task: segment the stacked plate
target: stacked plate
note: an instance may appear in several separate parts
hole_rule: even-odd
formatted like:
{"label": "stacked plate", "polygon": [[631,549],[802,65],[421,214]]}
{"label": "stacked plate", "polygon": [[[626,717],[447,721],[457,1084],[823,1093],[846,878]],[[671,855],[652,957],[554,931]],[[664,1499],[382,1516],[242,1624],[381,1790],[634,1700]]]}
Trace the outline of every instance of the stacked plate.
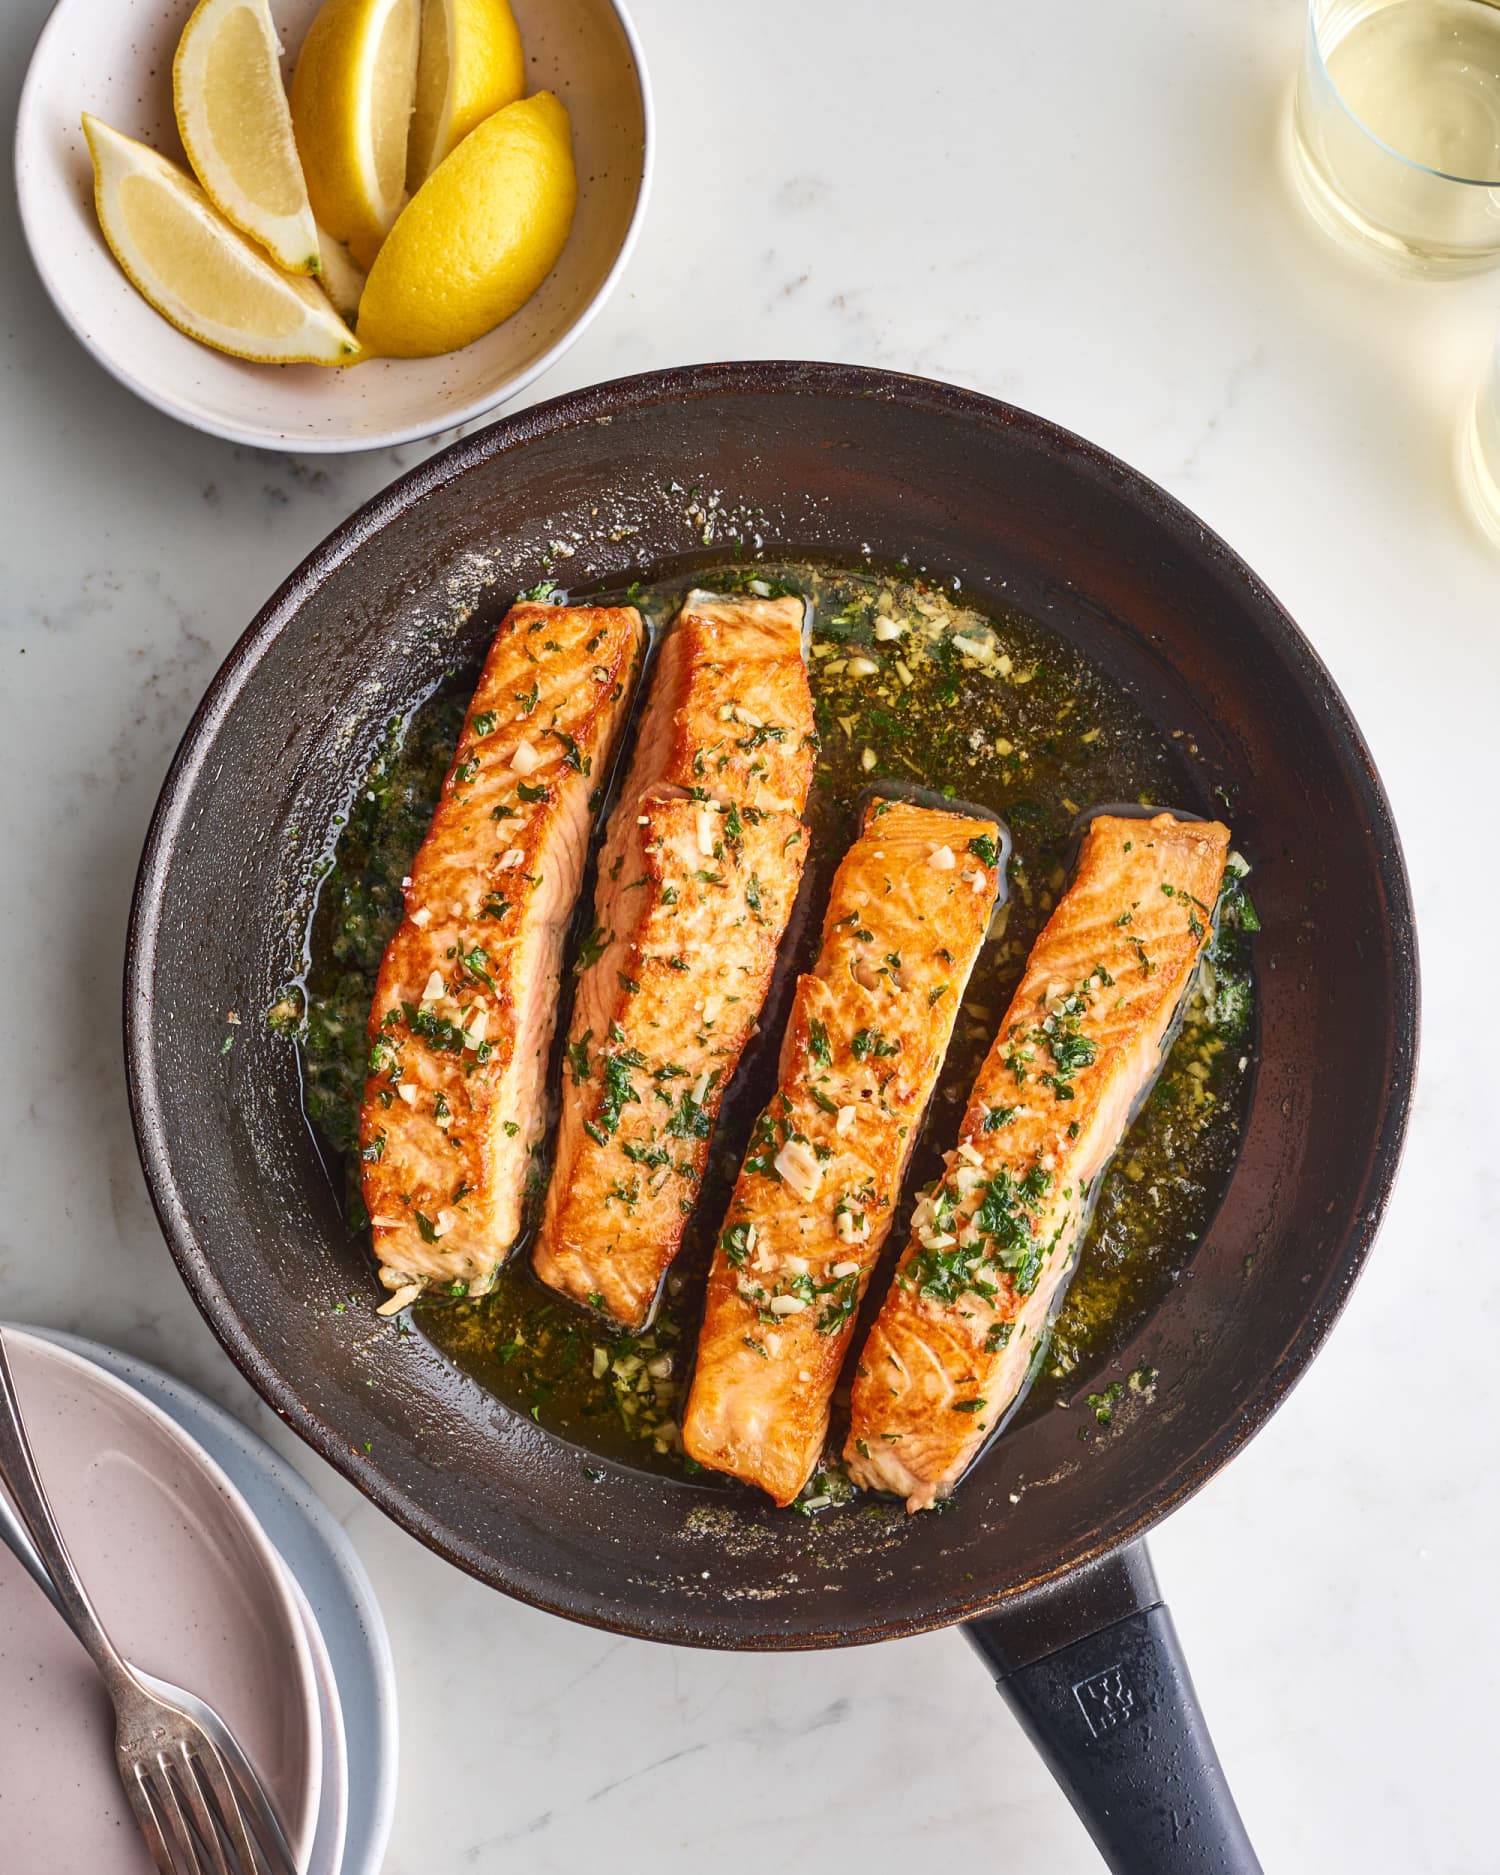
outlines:
{"label": "stacked plate", "polygon": [[[129,1659],[203,1697],[219,1711],[267,1780],[307,1875],[377,1875],[390,1833],[397,1759],[395,1689],[388,1639],[370,1584],[343,1531],[295,1470],[223,1409],[160,1371],[102,1346],[65,1335],[7,1328],[6,1340],[37,1460],[68,1543],[109,1631]],[[53,1875],[60,1869],[88,1869],[91,1875],[150,1875],[152,1867],[114,1770],[112,1715],[101,1684],[84,1652],[6,1548],[0,1545],[0,1811],[4,1818],[6,1875]]]}

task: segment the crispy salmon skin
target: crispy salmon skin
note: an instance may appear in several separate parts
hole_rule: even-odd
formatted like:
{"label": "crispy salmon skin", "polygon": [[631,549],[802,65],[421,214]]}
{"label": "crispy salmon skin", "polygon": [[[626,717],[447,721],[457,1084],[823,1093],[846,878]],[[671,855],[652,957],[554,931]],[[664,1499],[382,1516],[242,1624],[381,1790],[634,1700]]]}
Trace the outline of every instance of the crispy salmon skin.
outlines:
{"label": "crispy salmon skin", "polygon": [[363,1190],[390,1312],[435,1283],[487,1290],[520,1229],[526,1183],[545,1122],[545,1074],[557,1007],[562,942],[579,892],[594,809],[625,716],[645,636],[635,608],[556,607],[523,602],[507,614],[487,658],[430,826],[405,885],[404,916],[382,959],[370,1019],[370,1057],[360,1124]]}
{"label": "crispy salmon skin", "polygon": [[630,767],[601,852],[594,918],[568,1037],[555,1164],[533,1262],[542,1280],[630,1327],[646,1321],[694,1206],[719,1107],[762,1009],[808,852],[802,819],[817,744],[802,644],[802,600],[718,599],[694,592],[662,642]]}
{"label": "crispy salmon skin", "polygon": [[696,1462],[756,1484],[784,1506],[798,1496],[823,1453],[834,1387],[866,1285],[888,1231],[903,1175],[947,1048],[966,984],[987,929],[1000,885],[1001,854],[992,822],[887,799],[873,803],[834,880],[815,969],[799,979],[783,1048],[778,1091],[759,1119],[716,1246],[683,1435],[685,1450]]}
{"label": "crispy salmon skin", "polygon": [[1085,836],[1073,879],[1032,949],[1023,977],[977,1079],[944,1174],[917,1204],[911,1239],[858,1359],[845,1455],[853,1482],[904,1496],[910,1511],[930,1508],[947,1493],[1017,1397],[1072,1261],[1088,1197],[1161,1063],[1163,1042],[1205,945],[1224,872],[1230,832],[1218,822],[1097,816]]}

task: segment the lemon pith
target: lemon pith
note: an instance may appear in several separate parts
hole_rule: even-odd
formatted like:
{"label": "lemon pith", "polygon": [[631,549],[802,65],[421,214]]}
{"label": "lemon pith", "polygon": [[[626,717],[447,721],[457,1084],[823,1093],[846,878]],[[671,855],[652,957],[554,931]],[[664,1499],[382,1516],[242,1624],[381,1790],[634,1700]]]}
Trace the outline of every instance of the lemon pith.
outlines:
{"label": "lemon pith", "polygon": [[508,0],[423,0],[419,65],[407,161],[407,185],[413,194],[444,158],[484,119],[525,95],[525,71],[521,40]]}
{"label": "lemon pith", "polygon": [[371,352],[393,356],[430,356],[467,345],[516,312],[549,275],[566,242],[577,198],[568,111],[552,93],[544,92],[508,106],[482,122],[435,170],[399,217],[371,269],[360,308],[359,339]]}
{"label": "lemon pith", "polygon": [[344,364],[359,357],[359,344],[312,281],[282,272],[218,211],[193,178],[155,152],[85,113],[83,124],[94,166],[96,209],[105,239],[130,282],[157,311],[190,336],[221,351],[257,362]]}
{"label": "lemon pith", "polygon": [[291,92],[291,115],[316,222],[349,248],[359,265],[368,267],[404,204],[408,132],[416,85],[421,0],[326,0],[310,26],[297,61]]}
{"label": "lemon pith", "polygon": [[180,38],[173,63],[173,106],[184,149],[198,181],[222,215],[263,246],[284,269],[301,274],[318,270],[316,230],[293,134],[290,111],[279,69],[279,44],[266,0],[200,0]]}
{"label": "lemon pith", "polygon": [[343,244],[336,242],[324,229],[318,229],[320,264],[318,283],[342,318],[352,324],[356,317],[366,277]]}

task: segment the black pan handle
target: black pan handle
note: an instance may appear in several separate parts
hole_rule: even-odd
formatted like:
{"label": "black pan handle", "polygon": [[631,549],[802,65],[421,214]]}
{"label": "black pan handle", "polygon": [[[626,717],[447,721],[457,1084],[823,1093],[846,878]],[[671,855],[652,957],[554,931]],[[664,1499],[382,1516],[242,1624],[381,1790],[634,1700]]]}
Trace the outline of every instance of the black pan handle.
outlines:
{"label": "black pan handle", "polygon": [[999,1611],[964,1625],[966,1636],[991,1669],[1001,1692],[1084,1822],[1113,1875],[1262,1875],[1209,1734],[1169,1612],[1162,1601],[1143,1540]]}

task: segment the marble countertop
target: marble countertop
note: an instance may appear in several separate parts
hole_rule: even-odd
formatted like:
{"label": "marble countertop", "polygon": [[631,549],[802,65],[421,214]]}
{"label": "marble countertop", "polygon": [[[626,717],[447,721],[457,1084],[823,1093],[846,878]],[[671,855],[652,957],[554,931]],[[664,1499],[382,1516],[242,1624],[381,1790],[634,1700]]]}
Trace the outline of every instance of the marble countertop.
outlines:
{"label": "marble countertop", "polygon": [[[1188,0],[1019,8],[962,0],[930,5],[636,1],[662,115],[655,206],[617,299],[537,394],[670,362],[752,356],[846,358],[956,380],[1043,412],[1121,454],[1195,508],[1267,578],[1332,668],[1372,743],[1403,826],[1420,917],[1427,994],[1424,1064],[1406,1165],[1377,1254],[1327,1351],[1266,1432],[1153,1540],[1157,1564],[1241,1807],[1269,1870],[1494,1874],[1493,1691],[1500,1668],[1492,1583],[1500,1520],[1493,1407],[1484,1384],[1500,1322],[1500,1128],[1481,1081],[1500,1034],[1484,943],[1500,921],[1500,869],[1459,839],[1464,809],[1492,798],[1500,676],[1500,565],[1458,506],[1453,436],[1500,314],[1500,275],[1435,288],[1383,276],[1327,244],[1288,195],[1276,154],[1303,22],[1297,0],[1205,8]],[[338,1510],[370,1568],[390,1620],[403,1699],[403,1765],[389,1875],[622,1868],[819,1871],[843,1857],[875,1875],[923,1860],[1081,1875],[1099,1860],[960,1638],[945,1634],[854,1652],[777,1659],[699,1655],[600,1636],[515,1606],[452,1571],[372,1510],[271,1418],[226,1363],[180,1285],[148,1208],[127,1118],[119,1035],[120,956],[130,886],[147,817],[173,746],[218,662],[270,590],[325,532],[422,451],[308,461],[238,450],[175,426],[119,389],[69,338],[28,267],[9,193],[0,208],[0,707],[9,779],[0,971],[0,1288],[5,1314],[109,1340],[202,1385],[286,1449]],[[8,116],[48,0],[11,0],[0,12],[0,86]]]}

